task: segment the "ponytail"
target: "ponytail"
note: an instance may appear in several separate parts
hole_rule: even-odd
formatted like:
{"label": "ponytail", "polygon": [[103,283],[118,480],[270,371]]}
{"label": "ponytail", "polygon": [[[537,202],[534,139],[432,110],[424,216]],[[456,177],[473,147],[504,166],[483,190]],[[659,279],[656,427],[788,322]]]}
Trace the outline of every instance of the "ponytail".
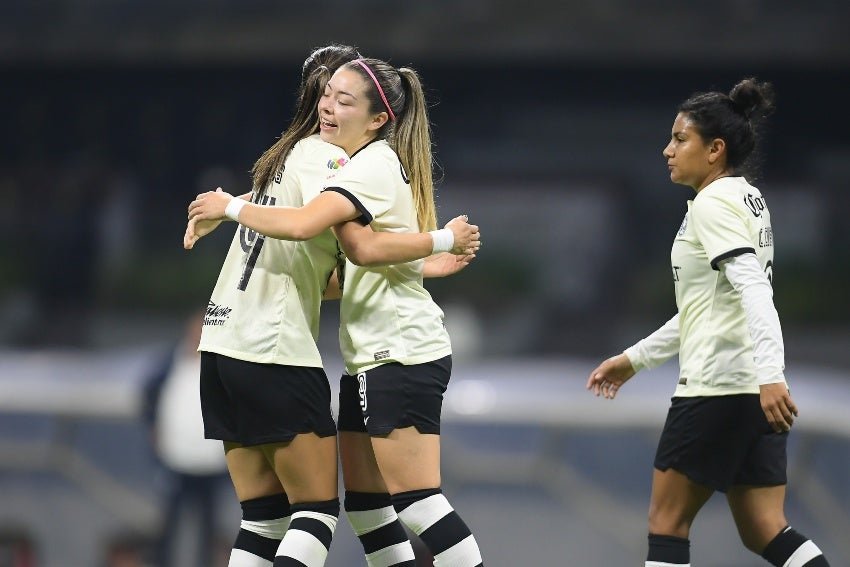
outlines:
{"label": "ponytail", "polygon": [[424,232],[437,229],[437,222],[433,181],[433,163],[430,125],[423,90],[418,76],[414,70],[409,68],[400,68],[398,72],[406,95],[407,105],[402,113],[398,115],[389,138],[389,143],[398,156],[409,177],[420,231]]}

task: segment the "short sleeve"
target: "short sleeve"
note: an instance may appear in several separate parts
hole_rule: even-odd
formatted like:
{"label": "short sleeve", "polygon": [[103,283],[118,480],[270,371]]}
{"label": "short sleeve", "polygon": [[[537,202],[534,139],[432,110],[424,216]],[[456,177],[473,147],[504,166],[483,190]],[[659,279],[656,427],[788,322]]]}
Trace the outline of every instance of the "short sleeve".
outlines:
{"label": "short sleeve", "polygon": [[[386,166],[378,160],[368,159],[352,159],[339,174],[326,183],[325,190],[333,190],[347,197],[363,215],[362,218],[368,222],[387,213],[396,201],[394,193],[395,186]],[[362,155],[357,157],[367,158],[372,156]]]}
{"label": "short sleeve", "polygon": [[705,250],[713,269],[718,270],[718,263],[725,259],[749,252],[756,252],[750,238],[746,220],[741,209],[737,207],[720,196],[707,194],[699,196],[694,200],[691,213],[691,221],[698,239]]}

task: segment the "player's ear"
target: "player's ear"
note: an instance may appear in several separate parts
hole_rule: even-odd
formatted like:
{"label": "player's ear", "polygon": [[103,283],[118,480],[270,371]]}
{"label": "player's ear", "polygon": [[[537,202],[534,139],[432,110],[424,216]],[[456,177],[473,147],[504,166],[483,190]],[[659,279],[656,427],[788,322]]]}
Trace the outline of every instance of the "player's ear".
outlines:
{"label": "player's ear", "polygon": [[374,131],[378,130],[386,124],[389,119],[389,116],[387,112],[380,112],[372,118],[372,120],[369,125],[369,129]]}
{"label": "player's ear", "polygon": [[716,138],[711,141],[708,147],[708,157],[709,163],[713,164],[719,159],[723,156],[725,156],[726,147],[725,146],[725,141],[721,138]]}

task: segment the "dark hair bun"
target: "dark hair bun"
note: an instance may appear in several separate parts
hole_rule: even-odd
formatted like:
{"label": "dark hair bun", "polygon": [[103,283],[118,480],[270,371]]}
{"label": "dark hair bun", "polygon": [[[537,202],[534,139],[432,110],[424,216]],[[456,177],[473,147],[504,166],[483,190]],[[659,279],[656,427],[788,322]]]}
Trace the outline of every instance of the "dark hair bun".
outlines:
{"label": "dark hair bun", "polygon": [[761,82],[754,78],[747,78],[742,80],[730,90],[729,97],[735,110],[743,115],[749,120],[762,118],[770,114],[774,108],[774,93],[772,85],[767,82]]}

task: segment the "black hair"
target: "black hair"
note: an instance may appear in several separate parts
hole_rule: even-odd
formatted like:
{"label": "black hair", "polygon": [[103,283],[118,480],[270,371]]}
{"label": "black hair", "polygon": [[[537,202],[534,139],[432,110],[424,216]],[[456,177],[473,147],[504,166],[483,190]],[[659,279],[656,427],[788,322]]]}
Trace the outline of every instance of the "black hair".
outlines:
{"label": "black hair", "polygon": [[742,175],[747,171],[753,172],[757,169],[756,150],[761,126],[765,118],[774,111],[774,90],[770,83],[751,78],[745,78],[735,85],[728,94],[715,91],[695,94],[679,105],[678,112],[688,115],[696,130],[706,143],[718,138],[724,140],[726,145],[727,165],[737,174]]}

